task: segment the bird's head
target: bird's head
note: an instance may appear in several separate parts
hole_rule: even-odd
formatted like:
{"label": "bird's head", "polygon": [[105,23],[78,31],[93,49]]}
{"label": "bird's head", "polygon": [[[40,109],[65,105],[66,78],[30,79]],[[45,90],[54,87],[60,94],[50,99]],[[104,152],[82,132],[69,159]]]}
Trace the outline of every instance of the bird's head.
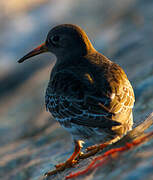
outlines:
{"label": "bird's head", "polygon": [[55,54],[58,60],[59,59],[63,59],[64,56],[68,57],[85,56],[90,51],[94,49],[85,32],[79,27],[75,25],[69,24],[61,24],[63,25],[59,25],[50,30],[47,36],[45,43],[42,44],[30,52],[18,61],[20,63],[24,61],[29,58],[42,53],[47,52],[51,52]]}

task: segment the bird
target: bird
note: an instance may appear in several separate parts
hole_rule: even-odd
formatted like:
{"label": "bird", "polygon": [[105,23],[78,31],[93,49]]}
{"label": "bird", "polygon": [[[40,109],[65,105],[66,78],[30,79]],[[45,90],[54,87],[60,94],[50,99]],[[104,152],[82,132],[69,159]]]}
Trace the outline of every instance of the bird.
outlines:
{"label": "bird", "polygon": [[75,146],[73,154],[63,163],[56,165],[57,170],[75,164],[79,155],[81,156],[81,151],[83,147],[83,142],[92,144],[93,150],[95,144],[99,145],[105,143],[111,144],[117,141],[124,136],[127,132],[131,130],[133,125],[133,115],[132,110],[134,106],[135,98],[133,88],[124,71],[120,66],[106,57],[95,49],[84,30],[77,25],[71,24],[61,24],[54,27],[50,30],[44,43],[43,43],[19,60],[18,62],[21,63],[28,59],[41,53],[50,52],[56,56],[56,62],[51,72],[50,79],[47,88],[45,98],[46,110],[50,112],[55,119],[71,134]]}

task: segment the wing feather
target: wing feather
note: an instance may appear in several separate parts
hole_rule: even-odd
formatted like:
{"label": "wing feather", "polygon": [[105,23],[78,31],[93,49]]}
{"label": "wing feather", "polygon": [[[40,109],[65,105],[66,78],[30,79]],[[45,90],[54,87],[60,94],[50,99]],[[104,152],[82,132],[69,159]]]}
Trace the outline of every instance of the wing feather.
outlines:
{"label": "wing feather", "polygon": [[94,88],[93,81],[91,83],[83,81],[78,77],[71,72],[64,71],[56,73],[52,79],[47,89],[46,94],[46,107],[53,115],[56,118],[60,121],[64,121],[68,119],[73,123],[77,124],[91,127],[106,128],[111,128],[114,126],[118,126],[122,124],[114,117],[121,112],[126,108],[132,109],[134,102],[134,95],[132,87],[126,76],[124,72],[122,72],[121,68],[114,66],[116,67],[112,68],[108,74],[111,76],[106,79],[111,87],[111,91],[107,94],[101,93],[103,94],[97,96],[95,86]]}

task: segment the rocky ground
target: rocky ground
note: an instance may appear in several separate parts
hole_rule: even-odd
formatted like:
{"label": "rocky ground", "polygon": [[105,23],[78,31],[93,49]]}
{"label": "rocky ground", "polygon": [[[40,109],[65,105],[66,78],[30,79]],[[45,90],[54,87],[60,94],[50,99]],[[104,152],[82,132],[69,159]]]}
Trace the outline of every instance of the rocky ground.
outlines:
{"label": "rocky ground", "polygon": [[[65,23],[72,23],[80,25],[88,34],[96,49],[116,62],[121,65],[128,75],[135,90],[136,100],[134,111],[134,117],[135,125],[143,121],[153,110],[153,26],[153,2],[150,0],[128,0],[124,1],[118,0],[97,0],[93,1],[89,0],[80,0],[76,1],[68,0],[59,1],[39,0],[39,3],[33,0],[19,5],[9,6],[5,1],[1,1],[1,14],[0,21],[1,25],[0,34],[0,123],[0,179],[9,180],[32,180],[43,179],[43,174],[47,171],[54,168],[54,165],[67,159],[73,151],[71,139],[68,133],[53,119],[49,113],[45,111],[44,100],[45,89],[49,78],[49,75],[55,61],[55,57],[49,54],[36,57],[30,62],[18,65],[16,61],[32,48],[36,46],[44,40],[48,31],[54,24]],[[116,160],[116,159],[86,175],[76,179],[112,180],[116,179],[121,180],[136,180],[153,179],[152,171],[153,163],[153,140],[152,140],[136,148],[125,153]],[[83,168],[90,162],[92,158],[90,158],[81,162],[77,167],[69,169],[49,179],[62,180],[70,172],[79,170]],[[150,127],[147,132],[153,131],[153,127]],[[19,1],[11,1],[12,4]]]}

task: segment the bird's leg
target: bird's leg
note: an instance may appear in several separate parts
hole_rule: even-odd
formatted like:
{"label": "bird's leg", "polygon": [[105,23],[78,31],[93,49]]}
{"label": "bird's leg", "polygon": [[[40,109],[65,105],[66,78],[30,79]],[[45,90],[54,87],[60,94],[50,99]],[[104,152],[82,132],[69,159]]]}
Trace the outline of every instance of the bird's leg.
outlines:
{"label": "bird's leg", "polygon": [[91,146],[87,147],[86,150],[87,152],[92,151],[94,150],[98,152],[100,150],[101,150],[109,145],[109,143],[107,142],[102,144],[98,144]]}
{"label": "bird's leg", "polygon": [[87,147],[86,149],[87,153],[85,153],[81,155],[80,155],[79,159],[84,159],[96,154],[97,153],[101,150],[102,150],[109,145],[113,143],[114,143],[120,139],[119,135],[118,137],[117,135],[116,137],[106,142],[101,144],[97,144],[92,146]]}
{"label": "bird's leg", "polygon": [[102,143],[104,144],[99,144],[87,147],[86,150],[88,152],[79,155],[78,158],[79,159],[85,159],[96,154],[98,152],[109,145],[109,143]]}
{"label": "bird's leg", "polygon": [[81,154],[82,144],[83,142],[84,144],[84,142],[80,140],[76,141],[76,140],[74,141],[75,145],[74,151],[73,153],[67,161],[63,163],[61,163],[55,166],[56,168],[55,170],[47,172],[46,174],[45,172],[45,176],[50,176],[57,173],[57,172],[65,170],[67,168],[71,167],[79,161],[75,159]]}
{"label": "bird's leg", "polygon": [[117,135],[116,137],[106,142],[101,144],[97,144],[92,146],[87,147],[86,149],[87,153],[85,153],[81,155],[80,154],[80,159],[84,159],[96,154],[97,153],[101,150],[102,150],[109,145],[113,143],[114,143],[120,139],[119,135],[118,137]]}
{"label": "bird's leg", "polygon": [[60,168],[64,168],[64,169],[68,167],[70,167],[77,163],[77,162],[76,158],[80,155],[82,147],[83,147],[82,144],[83,142],[84,144],[84,142],[80,140],[76,141],[77,140],[74,141],[75,145],[74,152],[73,153],[67,161],[63,163],[61,163],[55,166],[58,170]]}

